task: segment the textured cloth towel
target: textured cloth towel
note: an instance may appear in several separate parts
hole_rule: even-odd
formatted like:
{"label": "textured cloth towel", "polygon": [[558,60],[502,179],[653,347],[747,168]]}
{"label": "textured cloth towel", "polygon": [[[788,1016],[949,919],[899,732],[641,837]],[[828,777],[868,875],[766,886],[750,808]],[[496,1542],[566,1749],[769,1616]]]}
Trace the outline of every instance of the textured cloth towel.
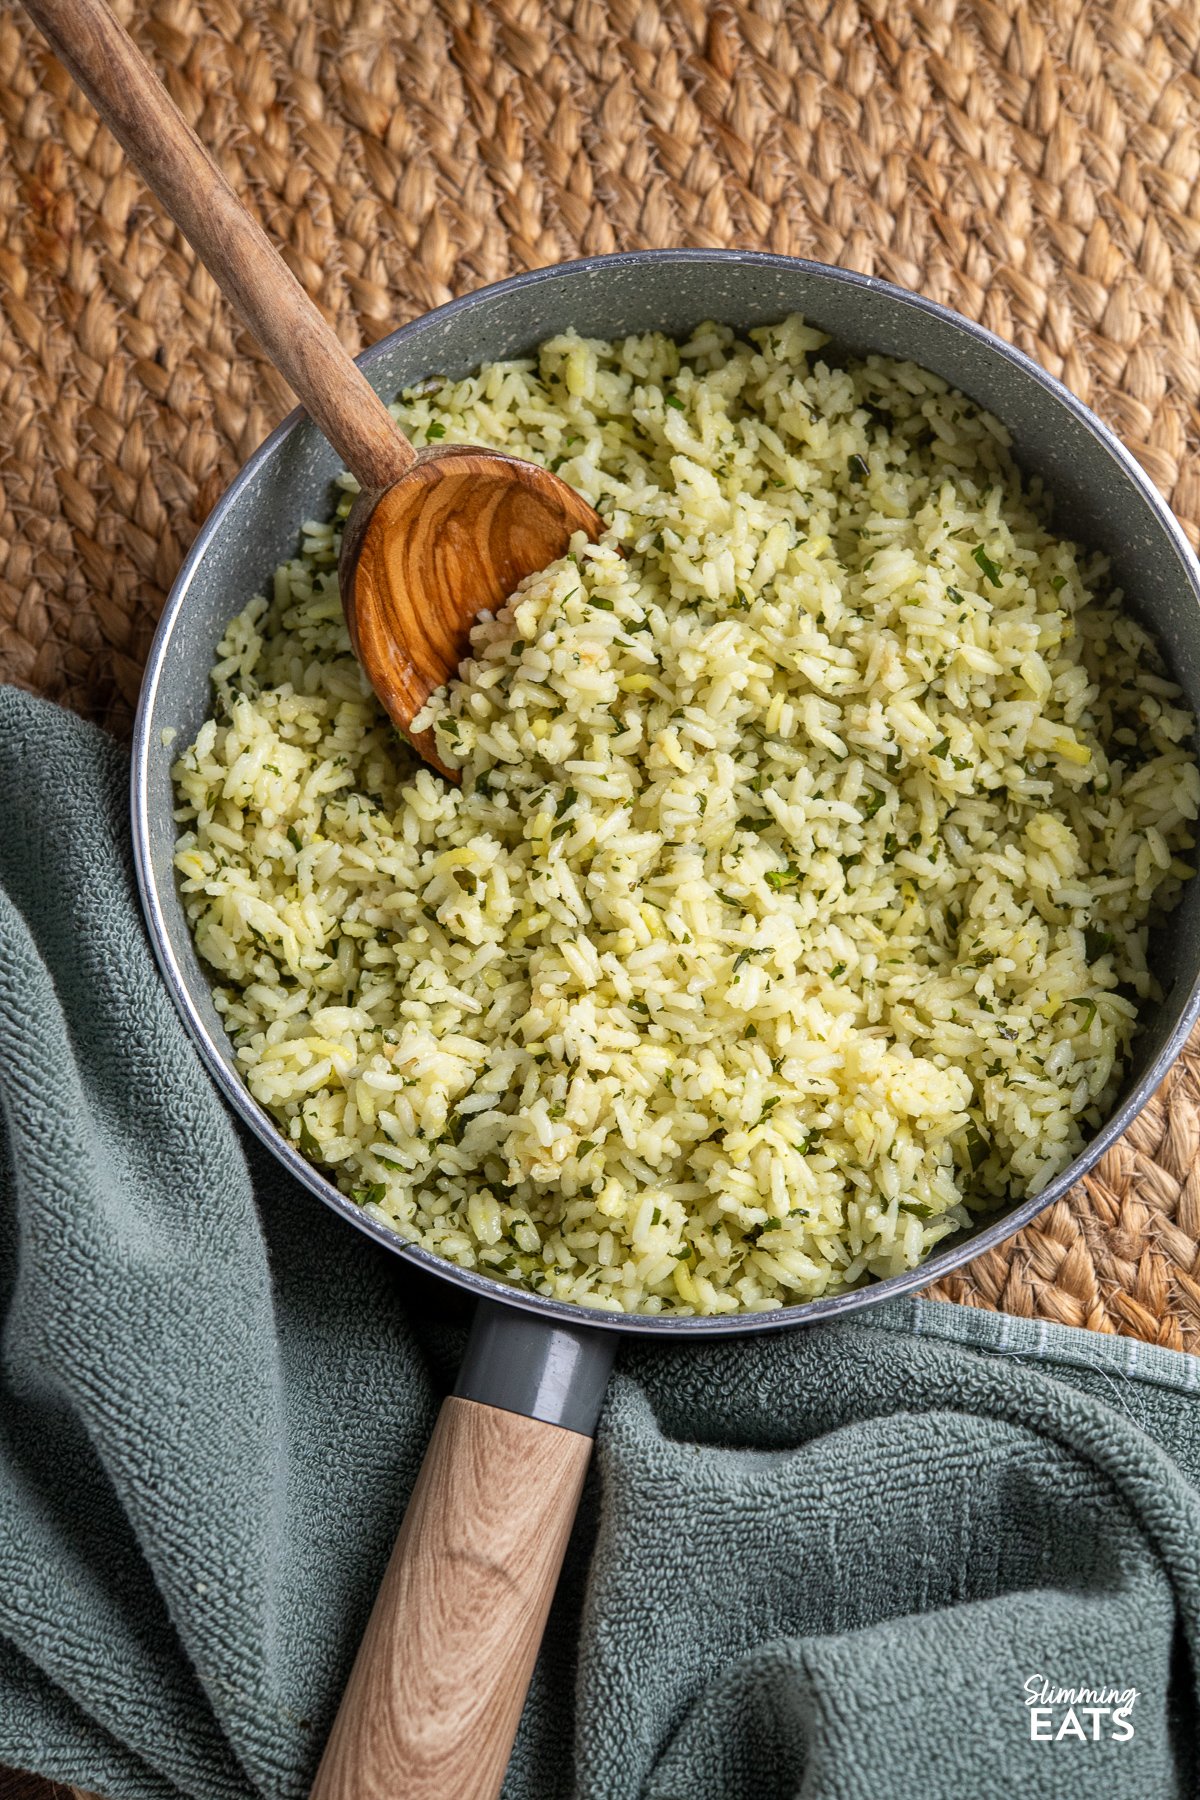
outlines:
{"label": "textured cloth towel", "polygon": [[[0,1760],[130,1800],[304,1795],[463,1333],[456,1297],[346,1229],[238,1134],[201,1069],[158,979],[140,921],[127,855],[126,753],[74,718],[7,689],[0,696]],[[618,1362],[587,1494],[504,1793],[512,1800],[819,1800],[988,1800],[1012,1794],[1131,1800],[1195,1793],[1196,1635],[1200,1617],[1200,1363],[1171,1351],[911,1301],[843,1325],[715,1346],[626,1350]],[[1106,1703],[1054,1701],[1056,1689],[1116,1690]]]}

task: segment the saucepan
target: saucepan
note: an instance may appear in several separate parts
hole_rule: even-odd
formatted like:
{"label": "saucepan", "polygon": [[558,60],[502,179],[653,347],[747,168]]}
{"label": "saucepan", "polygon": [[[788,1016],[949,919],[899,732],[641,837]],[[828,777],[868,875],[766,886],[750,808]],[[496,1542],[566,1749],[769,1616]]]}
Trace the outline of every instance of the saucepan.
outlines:
{"label": "saucepan", "polygon": [[[614,1316],[555,1301],[445,1261],[377,1224],[287,1142],[244,1087],[190,935],[174,877],[171,763],[207,717],[214,650],[227,622],[295,551],[297,519],[327,513],[339,459],[305,414],[294,413],[264,444],[210,514],[172,590],[150,657],[140,703],[133,768],[133,824],[140,885],[150,931],[166,982],[210,1072],[231,1108],[308,1190],[355,1229],[476,1298],[478,1308],[454,1396],[445,1404],[313,1791],[322,1798],[480,1800],[498,1792],[584,1474],[612,1357],[623,1333],[669,1343],[785,1330],[844,1315],[928,1283],[1009,1236],[1069,1190],[1128,1126],[1166,1072],[1200,1012],[1200,882],[1192,881],[1151,955],[1165,998],[1147,1009],[1118,1106],[1081,1155],[1041,1193],[991,1213],[911,1272],[772,1312],[716,1317]],[[1074,396],[1026,357],[974,324],[923,298],[855,273],[764,253],[678,250],[623,253],[527,273],[466,296],[399,329],[359,359],[371,384],[387,398],[430,374],[462,376],[484,361],[519,356],[568,327],[601,339],[654,329],[682,335],[707,318],[745,329],[797,312],[829,334],[837,351],[910,359],[940,375],[996,415],[1012,433],[1017,461],[1053,495],[1055,529],[1107,554],[1129,605],[1156,633],[1193,710],[1200,714],[1200,569],[1177,522],[1130,454]]]}

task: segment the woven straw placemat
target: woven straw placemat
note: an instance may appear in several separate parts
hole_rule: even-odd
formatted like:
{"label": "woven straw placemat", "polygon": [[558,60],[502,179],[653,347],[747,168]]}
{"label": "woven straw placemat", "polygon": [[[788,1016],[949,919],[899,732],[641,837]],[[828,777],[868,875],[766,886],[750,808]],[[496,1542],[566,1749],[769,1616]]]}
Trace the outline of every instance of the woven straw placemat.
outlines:
{"label": "woven straw placemat", "polygon": [[[197,130],[355,351],[420,311],[510,272],[582,254],[649,245],[745,245],[804,255],[884,276],[947,303],[1018,343],[1100,412],[1139,456],[1196,540],[1200,535],[1196,397],[1200,387],[1200,10],[1128,0],[831,0],[719,0],[229,0],[119,0],[118,7]],[[153,624],[181,557],[217,495],[292,400],[23,17],[0,15],[0,672],[127,732]],[[1066,1203],[937,1290],[960,1300],[1188,1347],[1200,1339],[1200,1043],[1195,1044],[1130,1134]]]}

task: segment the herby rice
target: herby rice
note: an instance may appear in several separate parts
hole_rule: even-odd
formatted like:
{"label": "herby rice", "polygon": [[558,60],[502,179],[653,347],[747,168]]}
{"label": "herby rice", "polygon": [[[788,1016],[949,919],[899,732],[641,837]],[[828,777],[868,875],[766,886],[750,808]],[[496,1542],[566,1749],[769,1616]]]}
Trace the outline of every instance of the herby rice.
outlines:
{"label": "herby rice", "polygon": [[846,368],[821,359],[822,337],[795,318],[745,339],[706,325],[682,348],[657,335],[604,344],[561,336],[529,360],[415,388],[397,410],[415,440],[482,441],[551,463],[602,511],[612,532],[530,581],[498,618],[481,621],[462,678],[427,708],[444,756],[464,771],[460,792],[417,763],[372,696],[350,651],[336,589],[337,523],[304,525],[300,553],[229,626],[214,673],[214,714],[178,764],[179,870],[189,915],[249,1088],[287,1136],[378,1218],[450,1259],[588,1306],[644,1312],[763,1310],[914,1266],[978,1204],[1041,1187],[1075,1155],[1113,1099],[1141,1000],[1156,991],[1145,962],[1149,923],[1178,897],[1200,799],[1190,719],[1149,638],[1107,590],[1105,563],[1050,533],[1042,497],[1018,478],[1000,426],[922,370],[873,358]]}

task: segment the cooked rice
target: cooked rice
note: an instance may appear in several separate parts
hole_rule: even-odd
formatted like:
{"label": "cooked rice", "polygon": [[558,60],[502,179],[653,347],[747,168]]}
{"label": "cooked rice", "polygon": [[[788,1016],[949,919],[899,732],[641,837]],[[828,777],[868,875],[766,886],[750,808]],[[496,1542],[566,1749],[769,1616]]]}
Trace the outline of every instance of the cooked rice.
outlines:
{"label": "cooked rice", "polygon": [[1105,562],[1050,534],[1040,488],[1017,477],[1004,428],[925,371],[875,358],[845,368],[821,359],[822,336],[794,318],[745,340],[709,324],[681,347],[655,334],[606,345],[560,336],[528,360],[414,388],[395,412],[415,440],[479,441],[550,463],[612,522],[610,534],[535,577],[474,635],[474,658],[427,710],[444,756],[463,767],[460,792],[417,763],[370,693],[351,653],[338,599],[335,558],[351,480],[334,523],[305,523],[300,552],[232,622],[218,652],[214,714],[176,767],[185,904],[249,1089],[289,1138],[376,1218],[452,1261],[591,1307],[647,1313],[764,1310],[914,1267],[978,1205],[1041,1189],[1078,1151],[1112,1105],[1141,999],[1157,993],[1146,964],[1148,922],[1177,900],[1200,798],[1190,718],[1151,641],[1107,588]]}

